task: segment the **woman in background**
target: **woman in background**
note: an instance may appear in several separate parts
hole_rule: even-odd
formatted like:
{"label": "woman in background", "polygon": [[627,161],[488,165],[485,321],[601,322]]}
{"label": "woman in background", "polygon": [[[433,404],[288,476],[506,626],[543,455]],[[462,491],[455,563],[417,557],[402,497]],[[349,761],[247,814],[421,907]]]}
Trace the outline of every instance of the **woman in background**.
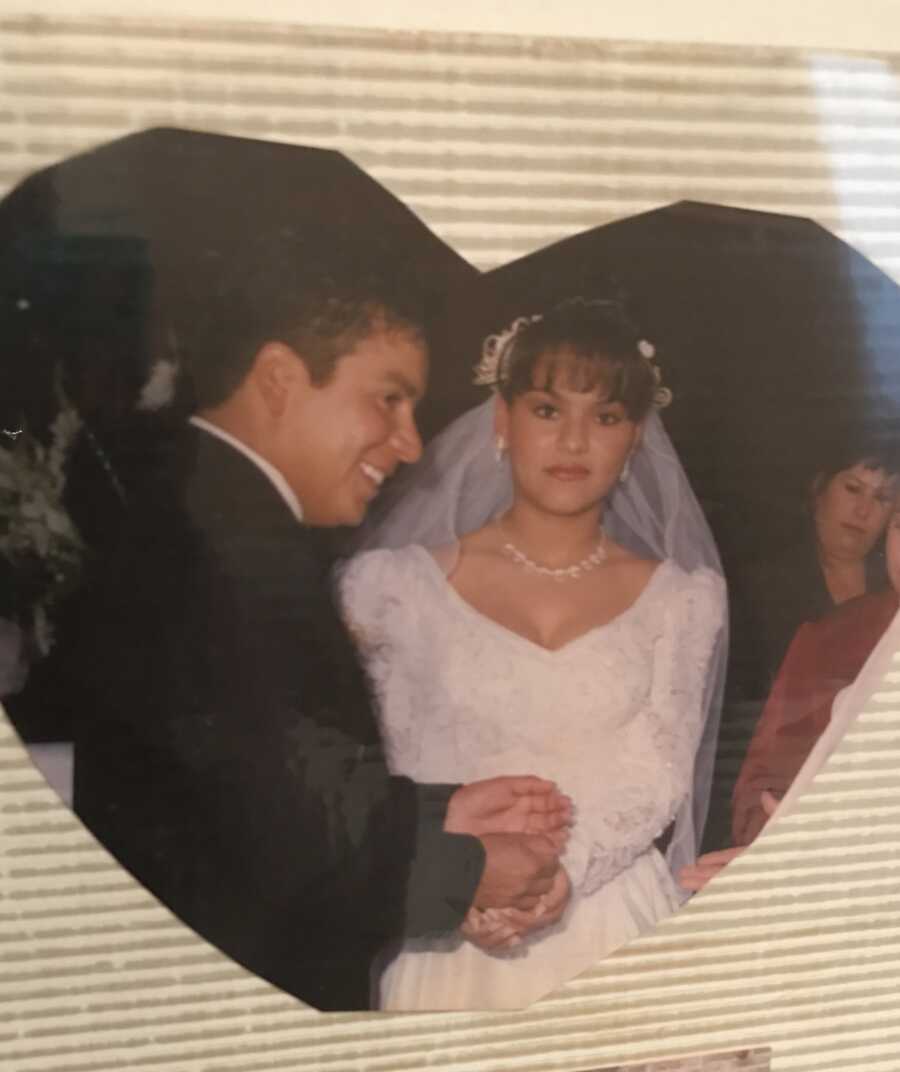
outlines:
{"label": "woman in background", "polygon": [[735,786],[732,809],[732,844],[747,845],[755,838],[768,818],[760,800],[765,790],[778,800],[786,792],[828,723],[836,695],[854,680],[874,647],[896,614],[900,589],[900,516],[895,507],[887,526],[886,561],[890,585],[881,591],[870,593],[845,602],[819,620],[802,625],[793,638],[751,742]]}
{"label": "woman in background", "polygon": [[885,545],[886,569],[890,584],[886,589],[849,600],[819,620],[802,625],[790,645],[745,758],[734,791],[732,813],[732,848],[706,854],[682,872],[680,881],[688,890],[699,890],[756,838],[790,788],[809,783],[839,738],[832,723],[847,689],[853,683],[893,620],[900,605],[900,499],[895,499],[887,526]]}
{"label": "woman in background", "polygon": [[760,697],[767,694],[794,634],[803,623],[817,620],[841,604],[864,594],[883,590],[887,583],[880,541],[893,502],[900,465],[896,449],[882,445],[858,443],[852,446],[843,445],[819,469],[810,487],[810,535],[773,560],[756,566],[752,578],[754,633],[762,664]]}

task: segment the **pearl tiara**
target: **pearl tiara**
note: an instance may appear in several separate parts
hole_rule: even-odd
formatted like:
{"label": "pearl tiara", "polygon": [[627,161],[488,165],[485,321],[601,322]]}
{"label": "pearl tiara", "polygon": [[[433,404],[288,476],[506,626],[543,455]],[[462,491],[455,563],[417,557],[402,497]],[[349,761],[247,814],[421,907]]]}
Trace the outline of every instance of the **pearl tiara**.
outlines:
{"label": "pearl tiara", "polygon": [[[544,319],[543,314],[517,317],[504,331],[487,336],[483,344],[481,358],[475,368],[474,385],[487,386],[497,390],[510,379],[510,360],[515,339],[522,331]],[[636,341],[637,352],[647,363],[651,370],[655,385],[652,401],[653,406],[660,409],[669,405],[673,398],[671,390],[663,385],[661,371],[654,361],[657,349],[648,339],[641,338]],[[622,312],[617,302],[602,300],[589,300],[578,298],[572,300],[572,304],[581,304],[585,306],[605,306]]]}

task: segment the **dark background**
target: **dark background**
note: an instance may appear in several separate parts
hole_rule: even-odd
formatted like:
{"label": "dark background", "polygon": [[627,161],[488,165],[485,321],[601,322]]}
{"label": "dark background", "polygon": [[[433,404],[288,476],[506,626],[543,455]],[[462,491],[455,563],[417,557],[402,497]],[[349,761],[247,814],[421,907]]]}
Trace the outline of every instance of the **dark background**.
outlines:
{"label": "dark background", "polygon": [[[758,638],[744,628],[742,606],[753,599],[743,582],[747,566],[788,546],[806,524],[807,488],[819,461],[835,442],[865,430],[892,442],[900,431],[900,290],[886,275],[813,221],[687,201],[595,228],[482,276],[427,229],[406,207],[342,155],[328,151],[176,130],[155,130],[124,138],[38,173],[23,182],[0,205],[0,427],[44,432],[58,405],[53,383],[57,368],[89,428],[72,457],[69,507],[94,556],[101,558],[134,491],[165,455],[166,445],[192,408],[189,369],[197,324],[249,315],[229,301],[220,281],[247,272],[248,288],[263,265],[247,251],[274,250],[315,265],[336,255],[374,257],[422,291],[432,352],[431,389],[420,413],[426,437],[484,396],[470,381],[483,338],[519,316],[536,312],[565,297],[619,297],[657,351],[657,360],[676,399],[663,418],[711,524],[727,574],[736,620],[715,814],[727,812],[727,793],[761,700],[752,661]],[[65,720],[53,694],[52,661],[38,669],[45,683],[39,702],[11,701],[12,716],[26,739],[65,736]],[[176,359],[185,371],[175,404],[157,415],[137,413],[134,403],[155,359]]]}

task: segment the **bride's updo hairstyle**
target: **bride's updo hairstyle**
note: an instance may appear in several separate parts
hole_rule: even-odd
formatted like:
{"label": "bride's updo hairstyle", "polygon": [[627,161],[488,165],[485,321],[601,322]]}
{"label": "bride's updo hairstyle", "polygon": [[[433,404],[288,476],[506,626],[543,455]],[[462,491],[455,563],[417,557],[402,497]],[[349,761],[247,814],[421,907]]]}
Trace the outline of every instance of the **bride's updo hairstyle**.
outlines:
{"label": "bride's updo hairstyle", "polygon": [[643,419],[652,406],[660,408],[671,402],[671,393],[662,386],[659,370],[652,362],[655,351],[651,343],[642,338],[616,301],[571,298],[561,302],[542,315],[518,318],[504,332],[487,337],[476,373],[475,383],[492,386],[508,404],[529,390],[547,390],[557,385],[579,392],[588,392],[603,387],[607,401],[622,403],[630,420],[637,422]]}

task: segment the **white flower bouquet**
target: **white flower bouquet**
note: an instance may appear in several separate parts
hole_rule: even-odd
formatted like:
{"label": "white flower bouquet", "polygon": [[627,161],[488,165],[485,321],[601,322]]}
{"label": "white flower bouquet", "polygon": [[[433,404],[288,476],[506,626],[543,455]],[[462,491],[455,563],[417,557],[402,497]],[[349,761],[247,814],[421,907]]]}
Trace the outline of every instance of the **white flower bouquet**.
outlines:
{"label": "white flower bouquet", "polygon": [[62,500],[66,481],[66,460],[81,427],[81,419],[73,406],[64,399],[61,409],[49,430],[49,442],[45,444],[26,430],[10,438],[9,446],[0,446],[0,558],[12,587],[11,613],[23,626],[31,630],[38,653],[45,656],[54,642],[50,612],[59,599],[74,588],[80,576],[85,548]]}

